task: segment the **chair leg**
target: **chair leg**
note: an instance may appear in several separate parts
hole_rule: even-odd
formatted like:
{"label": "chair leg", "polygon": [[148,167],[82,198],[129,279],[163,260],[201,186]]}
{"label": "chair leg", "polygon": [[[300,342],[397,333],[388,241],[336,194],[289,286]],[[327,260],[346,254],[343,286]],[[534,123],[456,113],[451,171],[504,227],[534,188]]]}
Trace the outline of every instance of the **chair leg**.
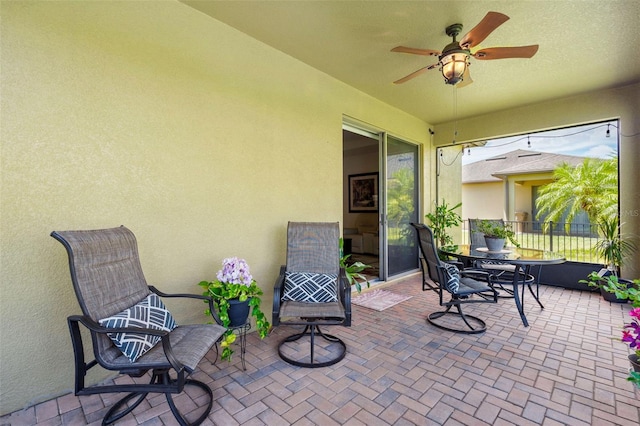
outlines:
{"label": "chair leg", "polygon": [[[453,305],[448,305],[445,311],[440,311],[429,314],[427,318],[428,322],[436,327],[441,329],[458,333],[471,334],[476,334],[486,332],[486,323],[481,319],[475,316],[464,314],[459,304],[456,304],[457,312],[452,312],[450,311]],[[453,315],[462,318],[468,329],[455,328],[444,325],[435,321],[438,319],[446,315]],[[476,327],[473,326],[469,320],[476,323]]]}
{"label": "chair leg", "polygon": [[212,408],[213,400],[213,395],[211,389],[203,382],[191,379],[187,379],[185,382],[185,386],[189,385],[198,387],[204,391],[208,396],[208,402],[207,406],[201,415],[195,420],[191,422],[187,421],[185,417],[180,413],[173,400],[173,393],[168,393],[165,394],[170,408],[176,419],[181,426],[195,426],[201,424],[208,416]]}
{"label": "chair leg", "polygon": [[[278,347],[279,356],[286,362],[296,366],[308,368],[317,368],[329,366],[335,364],[343,359],[346,354],[346,345],[341,339],[333,335],[327,334],[322,332],[318,325],[309,324],[305,326],[305,329],[300,333],[289,336],[282,340]],[[309,362],[306,362],[294,359],[286,355],[283,350],[285,344],[299,340],[305,336],[309,336],[310,344],[310,351]],[[336,343],[339,345],[338,352],[336,355],[326,361],[319,362],[315,362],[315,338],[316,334],[325,340],[332,343]]]}
{"label": "chair leg", "polygon": [[[539,265],[537,271],[537,275],[533,276],[533,280],[531,281],[527,281],[527,285],[529,289],[530,292],[541,308],[541,309],[545,309],[539,298],[539,283],[541,271],[542,266]],[[533,287],[532,289],[532,284],[534,284],[536,288],[534,293]],[[523,298],[524,296],[524,287],[523,289]]]}
{"label": "chair leg", "polygon": [[[182,426],[196,426],[202,423],[208,416],[212,408],[213,402],[213,394],[209,386],[202,382],[191,379],[184,380],[184,386],[194,386],[198,387],[208,395],[208,402],[202,414],[196,419],[190,422],[182,415],[173,400],[174,392],[164,392],[171,411],[178,422]],[[103,419],[102,425],[105,426],[113,423],[130,413],[145,399],[149,392],[133,392],[126,395],[112,406],[108,411]],[[150,384],[163,384],[169,386],[176,386],[177,380],[171,378],[168,370],[153,371]],[[127,405],[131,399],[138,398],[134,403]],[[119,411],[124,407],[123,411]]]}
{"label": "chair leg", "polygon": [[[141,393],[135,392],[128,394],[124,397],[118,401],[108,410],[103,419],[102,424],[104,426],[111,424],[117,421],[131,412],[145,399],[148,393],[144,392]],[[121,408],[126,406],[129,401],[137,396],[139,398],[132,404],[121,411],[119,411]]]}

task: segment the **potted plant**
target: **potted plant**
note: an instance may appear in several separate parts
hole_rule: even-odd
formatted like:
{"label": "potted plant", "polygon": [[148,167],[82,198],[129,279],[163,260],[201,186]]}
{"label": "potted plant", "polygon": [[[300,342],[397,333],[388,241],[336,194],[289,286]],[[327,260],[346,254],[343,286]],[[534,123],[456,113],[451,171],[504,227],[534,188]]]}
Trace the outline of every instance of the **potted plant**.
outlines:
{"label": "potted plant", "polygon": [[629,323],[624,324],[622,334],[622,341],[628,344],[633,351],[628,357],[633,369],[627,379],[640,388],[640,279],[628,280],[621,280],[615,275],[610,275],[603,277],[593,271],[589,276],[589,284],[600,287],[604,291],[614,294],[618,299],[631,302],[633,307],[628,314],[633,318]]}
{"label": "potted plant", "polygon": [[360,293],[362,288],[360,280],[364,280],[361,282],[366,282],[368,288],[370,287],[370,283],[365,275],[361,274],[365,269],[372,267],[371,266],[358,261],[353,263],[349,263],[350,254],[344,256],[344,241],[341,237],[339,240],[340,254],[340,267],[345,270],[345,274],[350,285],[355,285],[357,291]]}
{"label": "potted plant", "polygon": [[440,247],[453,244],[455,240],[446,232],[449,228],[460,225],[462,221],[461,216],[453,211],[456,209],[461,207],[461,202],[450,208],[444,200],[443,200],[441,205],[436,204],[435,212],[426,214],[425,217],[430,221],[434,236]]}
{"label": "potted plant", "polygon": [[620,225],[617,216],[609,218],[602,217],[598,222],[598,227],[602,237],[595,245],[596,254],[606,262],[605,267],[614,275],[619,276],[620,268],[623,264],[624,258],[633,252],[637,246],[626,236],[620,233]]}
{"label": "potted plant", "polygon": [[[203,281],[198,284],[205,289],[204,295],[212,297],[220,319],[228,330],[224,335],[221,343],[222,349],[221,359],[230,361],[233,350],[230,345],[235,341],[236,337],[231,328],[245,324],[249,314],[255,317],[257,330],[261,339],[265,338],[269,331],[270,325],[260,308],[262,291],[257,285],[250,272],[249,267],[245,260],[235,257],[222,260],[222,269],[218,270],[215,281]],[[237,310],[239,318],[233,321]],[[208,309],[204,312],[208,315],[211,314]]]}
{"label": "potted plant", "polygon": [[520,246],[515,237],[515,233],[512,229],[509,223],[500,222],[485,220],[480,220],[476,231],[483,233],[487,247],[491,251],[499,251],[503,249],[506,240],[508,240],[516,247],[520,247]]}
{"label": "potted plant", "polygon": [[[603,216],[598,222],[598,227],[602,238],[598,240],[594,248],[597,255],[605,261],[605,268],[598,273],[600,277],[608,276],[612,275],[616,277],[620,277],[620,270],[625,257],[632,253],[636,247],[634,243],[626,236],[620,233],[620,224],[617,216],[608,218]],[[604,286],[599,285],[603,280],[597,281],[591,280],[590,285],[600,288],[602,296],[608,301],[626,303],[626,298],[620,298],[616,297],[614,292],[607,291]],[[628,284],[630,281],[620,279],[619,282]]]}
{"label": "potted plant", "polygon": [[[630,362],[633,368],[633,371],[631,371],[627,380],[631,382],[640,389],[640,307],[635,307],[628,313],[632,318],[631,322],[624,325],[622,341],[629,344],[630,348],[635,352],[628,356]],[[639,282],[636,284],[640,286],[640,280],[634,280]]]}

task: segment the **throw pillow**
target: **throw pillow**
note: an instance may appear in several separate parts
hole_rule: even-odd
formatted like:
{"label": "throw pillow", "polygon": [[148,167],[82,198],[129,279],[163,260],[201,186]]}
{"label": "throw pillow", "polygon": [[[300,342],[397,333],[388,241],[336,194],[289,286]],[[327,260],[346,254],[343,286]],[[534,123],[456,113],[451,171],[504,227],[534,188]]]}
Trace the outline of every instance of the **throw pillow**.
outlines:
{"label": "throw pillow", "polygon": [[457,293],[459,289],[460,279],[460,274],[458,269],[455,265],[444,263],[445,271],[445,277],[446,281],[445,284],[445,288],[451,293]]}
{"label": "throw pillow", "polygon": [[[115,315],[99,320],[100,325],[109,328],[131,327],[148,328],[159,330],[170,331],[174,329],[177,325],[171,314],[157,295],[152,293],[139,303]],[[114,343],[131,362],[135,362],[138,358],[155,346],[161,339],[161,337],[146,334],[130,333],[107,333]]]}
{"label": "throw pillow", "polygon": [[286,300],[303,302],[318,303],[337,302],[337,274],[306,273],[302,272],[293,273],[285,272],[285,282],[284,293],[282,299]]}

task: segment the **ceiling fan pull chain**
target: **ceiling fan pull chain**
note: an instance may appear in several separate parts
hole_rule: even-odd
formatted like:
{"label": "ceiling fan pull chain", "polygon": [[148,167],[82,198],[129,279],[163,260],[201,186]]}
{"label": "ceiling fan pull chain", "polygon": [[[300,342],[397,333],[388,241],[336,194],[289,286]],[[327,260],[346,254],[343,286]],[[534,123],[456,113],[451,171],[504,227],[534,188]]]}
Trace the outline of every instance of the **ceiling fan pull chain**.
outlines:
{"label": "ceiling fan pull chain", "polygon": [[453,94],[453,105],[454,123],[453,140],[453,144],[457,143],[456,142],[458,132],[457,131],[457,100],[457,91],[456,86],[452,86]]}

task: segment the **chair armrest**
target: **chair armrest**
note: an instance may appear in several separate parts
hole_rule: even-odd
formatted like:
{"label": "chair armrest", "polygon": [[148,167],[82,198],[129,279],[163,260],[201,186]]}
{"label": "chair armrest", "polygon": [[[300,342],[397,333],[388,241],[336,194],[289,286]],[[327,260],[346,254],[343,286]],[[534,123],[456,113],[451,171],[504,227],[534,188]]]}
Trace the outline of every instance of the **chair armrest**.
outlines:
{"label": "chair armrest", "polygon": [[149,286],[149,289],[154,293],[161,297],[174,298],[189,298],[203,300],[208,302],[210,314],[218,325],[223,325],[214,308],[213,301],[211,297],[203,295],[191,294],[183,294],[181,293],[177,294],[173,294],[165,293],[159,290],[153,286]]}
{"label": "chair armrest", "polygon": [[351,326],[351,319],[352,315],[351,304],[351,287],[346,276],[344,268],[340,268],[338,279],[338,290],[342,300],[345,311],[345,326]]}
{"label": "chair armrest", "polygon": [[486,281],[491,286],[493,285],[494,275],[489,271],[482,270],[473,268],[467,268],[460,271],[460,277],[470,277],[474,279],[479,280]]}
{"label": "chair armrest", "polygon": [[284,292],[284,288],[286,267],[285,265],[282,265],[278,276],[274,285],[273,296],[272,321],[272,326],[278,326],[280,322],[280,317],[279,313],[281,304],[281,299]]}
{"label": "chair armrest", "polygon": [[[68,319],[76,361],[83,360],[84,356],[80,353],[83,349],[82,338],[77,326],[80,323],[92,332],[104,334],[111,333],[133,333],[160,336],[165,354],[172,367],[178,372],[182,371],[184,367],[177,359],[174,354],[170,344],[169,332],[164,330],[160,330],[148,328],[134,327],[128,327],[110,328],[104,327],[89,317],[82,315],[68,316]],[[135,363],[132,363],[132,367],[135,367]]]}
{"label": "chair armrest", "polygon": [[460,270],[463,270],[464,268],[464,264],[461,262],[457,260],[446,260],[445,263],[451,264],[455,266]]}
{"label": "chair armrest", "polygon": [[68,321],[75,321],[80,323],[88,329],[93,332],[104,334],[111,333],[132,333],[153,335],[162,337],[169,334],[168,331],[149,328],[135,327],[125,327],[109,328],[101,326],[99,323],[84,315],[76,315],[68,317]]}

